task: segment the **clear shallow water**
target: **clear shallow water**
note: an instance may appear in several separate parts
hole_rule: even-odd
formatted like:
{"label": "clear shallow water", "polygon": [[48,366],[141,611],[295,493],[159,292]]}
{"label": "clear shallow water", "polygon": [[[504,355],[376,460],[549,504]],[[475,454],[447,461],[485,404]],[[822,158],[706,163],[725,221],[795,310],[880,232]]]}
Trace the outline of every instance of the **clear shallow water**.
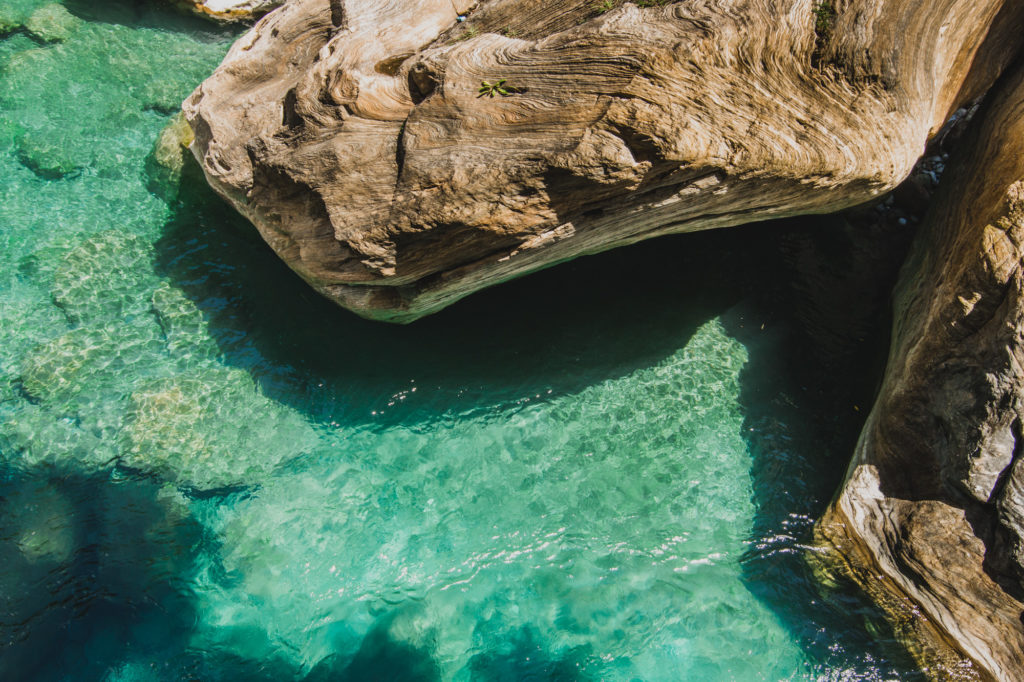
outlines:
{"label": "clear shallow water", "polygon": [[0,231],[0,678],[47,680],[578,680],[844,680],[913,678],[870,611],[848,594],[821,601],[799,552],[838,481],[857,425],[855,390],[833,390],[843,380],[813,370],[796,375],[785,358],[791,334],[777,311],[788,304],[776,285],[784,272],[769,255],[781,226],[682,237],[573,263],[485,293],[409,328],[364,323],[316,298],[190,170],[177,191],[152,164],[152,146],[179,102],[226,53],[233,34],[127,2],[96,9],[82,3],[0,2]]}

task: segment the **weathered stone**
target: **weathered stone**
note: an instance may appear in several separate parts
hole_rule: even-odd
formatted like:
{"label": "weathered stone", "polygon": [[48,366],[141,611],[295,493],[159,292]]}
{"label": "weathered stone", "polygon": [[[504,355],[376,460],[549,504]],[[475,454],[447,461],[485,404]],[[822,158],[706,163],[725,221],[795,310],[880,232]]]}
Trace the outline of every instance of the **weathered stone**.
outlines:
{"label": "weathered stone", "polygon": [[[568,259],[665,234],[729,226],[774,217],[837,211],[878,196],[896,187],[946,121],[990,89],[1020,52],[1024,5],[1006,0],[842,0],[824,14],[815,0],[704,0],[616,5],[605,13],[588,0],[433,0],[366,3],[293,0],[257,24],[183,106],[196,137],[192,149],[212,186],[252,221],[270,246],[320,293],[365,317],[403,322],[429,314],[479,289]],[[1024,241],[1024,81],[1020,73],[1002,86],[932,210],[898,292],[894,339],[886,381],[863,434],[844,489],[818,529],[825,545],[838,549],[836,562],[883,604],[934,677],[1024,679],[1024,630],[1021,597],[1024,475],[1018,456],[1024,395],[1021,245]],[[929,187],[924,178],[902,191],[901,200],[921,210]]]}
{"label": "weathered stone", "polygon": [[248,20],[256,18],[282,5],[287,0],[173,0],[176,4],[185,7],[198,14],[218,21],[231,22]]}
{"label": "weathered stone", "polygon": [[958,679],[1024,680],[1024,567],[1021,542],[1024,531],[1024,478],[1019,456],[1024,395],[1024,121],[1024,69],[1018,68],[987,100],[961,157],[952,161],[896,289],[893,339],[885,380],[863,432],[841,493],[818,528],[825,546],[837,549],[844,570],[888,608],[895,621],[920,644],[915,650],[934,676]]}
{"label": "weathered stone", "polygon": [[[293,0],[261,21],[235,45],[218,71],[199,87],[183,107],[197,136],[193,148],[213,187],[245,214],[286,262],[326,297],[367,317],[405,322],[435,311],[474,291],[567,259],[666,234],[734,225],[778,216],[833,211],[863,202],[895,187],[910,172],[929,136],[939,130],[952,111],[987,88],[1013,53],[1003,44],[991,48],[985,40],[1004,0],[939,0],[927,3],[851,0],[836,4],[837,14],[822,27],[812,0],[709,0],[638,6],[627,1],[602,14],[591,0],[386,1],[369,3]],[[502,82],[507,97],[484,84]]]}

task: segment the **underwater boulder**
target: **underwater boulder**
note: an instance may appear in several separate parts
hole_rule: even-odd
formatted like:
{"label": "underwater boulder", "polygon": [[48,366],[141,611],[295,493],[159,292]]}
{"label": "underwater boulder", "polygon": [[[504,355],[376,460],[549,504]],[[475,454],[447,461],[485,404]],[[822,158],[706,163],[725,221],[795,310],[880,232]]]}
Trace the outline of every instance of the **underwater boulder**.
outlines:
{"label": "underwater boulder", "polygon": [[146,299],[137,295],[141,291],[151,290],[156,282],[152,269],[152,246],[137,235],[115,231],[105,231],[92,236],[66,254],[55,271],[52,288],[53,300],[65,313],[71,322],[76,323],[117,318],[146,311]]}
{"label": "underwater boulder", "polygon": [[316,435],[297,413],[276,404],[260,393],[251,377],[246,372],[235,369],[209,369],[151,382],[137,390],[129,398],[125,423],[120,439],[122,463],[132,468],[154,473],[179,485],[206,490],[252,484],[261,481],[280,463],[312,446]]}
{"label": "underwater boulder", "polygon": [[146,162],[146,169],[150,178],[149,189],[162,198],[169,201],[177,197],[178,190],[185,164],[189,155],[187,149],[194,137],[190,128],[181,112],[171,118],[167,125],[162,129]]}
{"label": "underwater boulder", "polygon": [[41,247],[18,260],[18,272],[24,277],[40,285],[51,288],[54,275],[60,265],[62,258],[74,245],[65,243],[59,243]]}
{"label": "underwater boulder", "polygon": [[24,28],[29,17],[38,9],[47,4],[46,0],[4,0],[0,5],[0,35],[13,32]]}
{"label": "underwater boulder", "polygon": [[44,42],[63,42],[69,39],[78,29],[82,23],[82,20],[70,13],[62,4],[53,3],[44,6],[32,12],[25,23],[25,28],[31,35]]}
{"label": "underwater boulder", "polygon": [[111,444],[80,427],[76,421],[39,405],[26,404],[9,416],[0,425],[0,459],[20,470],[28,470],[42,466],[73,465],[82,470],[96,470],[114,461],[118,453]]}
{"label": "underwater boulder", "polygon": [[183,358],[211,358],[217,356],[218,350],[215,342],[211,337],[207,323],[198,307],[180,290],[164,282],[152,294],[152,307],[165,337],[169,353],[173,356]]}
{"label": "underwater boulder", "polygon": [[62,403],[72,411],[82,410],[86,404],[80,399],[83,393],[99,393],[129,377],[143,374],[142,370],[152,358],[162,356],[165,351],[159,328],[149,318],[139,323],[114,327],[95,328],[83,327],[66,333],[29,351],[22,360],[21,377],[23,390],[33,399],[47,403]]}
{"label": "underwater boulder", "polygon": [[69,152],[67,146],[45,134],[40,134],[36,132],[26,132],[18,137],[18,158],[21,163],[39,177],[48,180],[57,180],[71,176],[81,171],[83,164],[81,160],[74,158],[74,154]]}

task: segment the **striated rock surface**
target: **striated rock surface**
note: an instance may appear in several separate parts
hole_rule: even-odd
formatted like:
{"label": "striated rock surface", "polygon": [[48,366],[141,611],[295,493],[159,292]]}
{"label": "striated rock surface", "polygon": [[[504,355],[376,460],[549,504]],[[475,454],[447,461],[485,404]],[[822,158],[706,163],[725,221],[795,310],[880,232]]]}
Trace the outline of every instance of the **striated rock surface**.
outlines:
{"label": "striated rock surface", "polygon": [[220,21],[234,22],[247,20],[261,16],[283,4],[286,0],[173,0],[176,4],[187,8],[198,14]]}
{"label": "striated rock surface", "polygon": [[251,220],[285,261],[323,295],[366,317],[405,322],[435,311],[474,291],[564,260],[665,234],[728,226],[779,216],[839,210],[890,190],[909,173],[928,139],[958,106],[984,92],[1011,56],[1002,29],[1014,4],[998,0],[937,0],[909,4],[887,0],[846,0],[820,6],[815,0],[711,0],[616,2],[596,6],[593,0],[293,0],[258,22],[183,106],[196,136],[192,148],[212,185]]}
{"label": "striated rock surface", "polygon": [[936,678],[1022,680],[1024,675],[1024,460],[1020,455],[1024,401],[1024,68],[1019,68],[990,95],[972,135],[964,141],[965,153],[946,174],[896,290],[893,340],[884,385],[865,426],[843,489],[818,527],[827,560],[852,577],[888,609],[899,630],[918,643],[917,655]]}

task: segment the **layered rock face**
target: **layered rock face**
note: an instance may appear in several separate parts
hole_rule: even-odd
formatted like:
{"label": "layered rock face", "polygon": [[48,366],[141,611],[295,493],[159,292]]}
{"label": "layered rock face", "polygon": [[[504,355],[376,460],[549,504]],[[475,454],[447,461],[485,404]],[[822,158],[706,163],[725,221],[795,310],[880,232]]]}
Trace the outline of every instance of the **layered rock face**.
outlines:
{"label": "layered rock face", "polygon": [[172,0],[176,4],[187,8],[198,14],[220,21],[230,22],[248,20],[261,16],[283,4],[285,0]]}
{"label": "layered rock face", "polygon": [[1008,58],[1005,40],[987,39],[1005,0],[936,0],[926,3],[856,0],[820,5],[812,0],[702,0],[596,4],[590,0],[292,0],[259,22],[184,106],[197,138],[192,148],[214,187],[246,215],[287,263],[323,295],[366,317],[405,322],[435,311],[474,291],[561,261],[668,233],[706,229],[801,213],[835,211],[891,190],[910,170],[926,142],[956,106],[984,91]]}
{"label": "layered rock face", "polygon": [[826,545],[835,549],[843,569],[885,605],[903,630],[920,642],[920,659],[940,677],[1024,680],[1024,458],[1020,457],[1024,406],[1024,249],[1024,68],[1018,68],[985,102],[983,118],[965,144],[965,152],[944,180],[896,290],[894,336],[884,385],[863,432],[844,487],[819,528]]}

